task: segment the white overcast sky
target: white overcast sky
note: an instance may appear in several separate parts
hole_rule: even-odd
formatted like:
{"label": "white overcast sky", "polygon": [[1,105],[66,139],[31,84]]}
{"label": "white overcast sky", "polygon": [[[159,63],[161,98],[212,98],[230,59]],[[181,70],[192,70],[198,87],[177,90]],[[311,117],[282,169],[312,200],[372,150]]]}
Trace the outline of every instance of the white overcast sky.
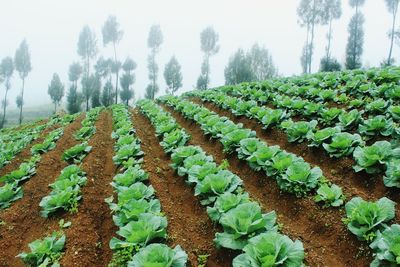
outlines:
{"label": "white overcast sky", "polygon": [[[112,48],[104,48],[102,44],[101,28],[108,15],[115,15],[125,33],[118,47],[118,57],[122,60],[129,55],[139,64],[136,73],[137,80],[134,86],[137,96],[142,96],[148,82],[146,61],[149,51],[147,47],[147,36],[151,24],[160,24],[164,37],[161,51],[157,59],[160,67],[159,78],[160,88],[164,89],[165,85],[162,73],[165,63],[175,54],[182,66],[183,78],[183,90],[191,90],[196,83],[202,59],[199,37],[200,30],[211,24],[220,35],[220,52],[211,59],[211,87],[224,84],[224,68],[231,54],[240,47],[248,50],[255,41],[269,49],[281,74],[286,76],[301,73],[299,59],[306,35],[306,29],[298,27],[296,10],[300,0],[140,0],[0,0],[0,57],[13,56],[22,39],[27,38],[31,53],[33,69],[26,82],[26,98],[25,102],[27,106],[50,103],[50,99],[47,94],[47,87],[54,72],[58,72],[68,89],[68,68],[71,63],[79,60],[76,51],[78,36],[83,26],[87,24],[96,32],[101,55],[112,57]],[[362,10],[366,18],[365,29],[365,41],[363,61],[366,66],[377,66],[387,55],[389,43],[387,36],[391,23],[390,16],[386,9],[385,0],[367,0]],[[333,54],[343,63],[347,38],[347,26],[353,11],[348,4],[349,0],[342,0],[343,14],[342,18],[334,23]],[[317,27],[315,40],[316,52],[313,64],[313,70],[317,70],[326,42],[327,27]],[[9,104],[15,105],[15,98],[20,89],[21,82],[15,73]],[[399,62],[400,48],[395,46],[394,56]],[[0,88],[0,99],[4,94],[4,84]]]}

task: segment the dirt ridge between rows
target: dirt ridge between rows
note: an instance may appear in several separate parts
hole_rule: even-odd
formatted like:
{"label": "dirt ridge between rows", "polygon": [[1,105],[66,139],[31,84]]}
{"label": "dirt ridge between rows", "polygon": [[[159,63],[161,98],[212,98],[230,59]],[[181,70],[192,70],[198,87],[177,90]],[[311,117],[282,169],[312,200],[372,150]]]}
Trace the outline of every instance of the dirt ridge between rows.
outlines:
{"label": "dirt ridge between rows", "polygon": [[[382,174],[372,175],[362,172],[356,173],[351,166],[355,165],[355,161],[351,157],[346,157],[338,159],[329,157],[323,149],[319,148],[308,147],[306,143],[292,143],[288,142],[286,133],[274,127],[269,129],[263,129],[261,125],[254,119],[250,119],[244,116],[239,117],[234,115],[231,111],[225,110],[210,102],[204,102],[197,98],[190,98],[192,102],[202,105],[210,110],[228,118],[236,123],[242,123],[244,127],[256,131],[257,135],[261,140],[265,141],[270,145],[278,145],[283,149],[294,154],[303,157],[305,161],[315,166],[320,167],[326,177],[332,182],[342,187],[347,200],[357,196],[361,197],[366,200],[375,201],[382,197],[387,197],[399,204],[400,202],[400,189],[396,188],[389,188],[384,185]],[[396,222],[400,222],[400,205],[396,205]]]}
{"label": "dirt ridge between rows", "polygon": [[77,214],[66,214],[66,220],[72,221],[72,226],[65,230],[67,240],[65,248],[65,253],[60,261],[61,266],[102,266],[107,267],[112,257],[112,252],[109,246],[109,241],[115,233],[117,229],[112,220],[112,216],[109,208],[104,199],[112,195],[114,190],[110,184],[116,172],[116,168],[112,159],[114,153],[113,146],[115,141],[111,138],[112,128],[112,121],[109,109],[100,113],[99,117],[96,123],[96,132],[89,141],[89,145],[92,146],[92,150],[85,158],[82,165],[82,169],[86,172],[88,180],[87,184],[82,187],[82,200],[79,204]]}
{"label": "dirt ridge between rows", "polygon": [[179,245],[188,253],[189,258],[189,262],[188,266],[198,266],[197,257],[200,255],[209,254],[206,267],[226,267],[230,266],[234,256],[228,250],[217,250],[213,243],[214,234],[217,230],[209,218],[204,207],[200,205],[199,199],[195,197],[192,189],[189,185],[185,183],[185,178],[179,176],[169,165],[171,162],[169,157],[160,146],[159,141],[155,135],[155,131],[149,120],[136,109],[132,113],[133,125],[137,132],[137,136],[141,141],[141,147],[145,154],[143,166],[144,170],[150,175],[149,179],[151,184],[156,191],[157,198],[160,199],[162,212],[166,215],[168,222],[168,245],[172,247]]}
{"label": "dirt ridge between rows", "polygon": [[184,119],[181,114],[164,105],[160,105],[167,111],[170,112],[181,126],[185,128],[192,137],[191,143],[199,145],[219,163],[226,158],[230,165],[229,169],[243,179],[245,189],[254,200],[258,201],[266,211],[275,210],[278,216],[278,221],[283,224],[283,232],[293,239],[298,239],[302,241],[304,245],[306,254],[306,261],[311,266],[368,266],[372,259],[369,254],[369,250],[365,243],[358,241],[355,236],[351,234],[341,220],[345,215],[343,210],[336,209],[332,208],[324,209],[309,198],[297,198],[292,195],[285,193],[281,193],[275,180],[266,176],[263,172],[254,172],[245,161],[238,160],[235,154],[228,155],[224,155],[222,146],[218,141],[209,139],[195,122]]}

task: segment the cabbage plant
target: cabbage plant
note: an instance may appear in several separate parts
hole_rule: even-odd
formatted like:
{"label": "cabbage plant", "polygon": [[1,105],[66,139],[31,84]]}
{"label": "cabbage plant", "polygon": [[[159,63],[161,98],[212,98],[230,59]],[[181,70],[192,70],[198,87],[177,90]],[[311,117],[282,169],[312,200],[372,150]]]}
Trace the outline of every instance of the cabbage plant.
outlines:
{"label": "cabbage plant", "polygon": [[298,160],[292,163],[282,175],[277,177],[277,181],[279,186],[282,191],[293,193],[299,197],[304,195],[311,190],[317,187],[318,183],[323,177],[321,168],[316,167],[312,168],[309,164],[303,161]]}
{"label": "cabbage plant", "polygon": [[393,157],[400,157],[400,148],[392,149],[392,145],[386,141],[377,141],[373,145],[364,147],[363,148],[359,147],[356,148],[353,154],[356,163],[353,167],[356,172],[359,172],[363,170],[370,174],[378,173],[382,171],[382,166],[387,162]]}
{"label": "cabbage plant", "polygon": [[356,109],[354,109],[348,112],[343,112],[338,116],[338,120],[337,125],[343,130],[348,130],[353,128],[358,124],[361,119],[361,117],[362,113]]}
{"label": "cabbage plant", "polygon": [[347,217],[344,221],[350,231],[354,234],[361,240],[365,240],[370,241],[374,240],[377,235],[377,231],[385,228],[387,223],[395,217],[395,207],[396,203],[389,199],[384,197],[375,202],[366,201],[359,197],[355,197],[345,204],[345,208]]}
{"label": "cabbage plant", "polygon": [[367,120],[363,120],[362,125],[361,123],[358,130],[360,134],[368,136],[382,135],[383,136],[390,136],[393,132],[394,125],[392,119],[388,119],[384,116],[382,115],[378,115]]}
{"label": "cabbage plant", "polygon": [[341,131],[339,127],[328,127],[320,130],[318,130],[314,132],[309,132],[307,136],[307,138],[310,142],[311,143],[307,146],[314,147],[318,147],[322,145],[322,143],[325,143],[329,141],[335,134],[340,132]]}
{"label": "cabbage plant", "polygon": [[356,147],[364,144],[364,142],[359,134],[352,134],[345,132],[342,133],[337,133],[332,136],[331,142],[325,143],[322,144],[323,148],[327,151],[330,156],[333,157],[340,158],[352,154]]}
{"label": "cabbage plant", "polygon": [[6,183],[6,184],[0,187],[0,209],[4,209],[10,206],[12,201],[13,202],[22,198],[23,194],[22,188],[18,187],[17,183]]}
{"label": "cabbage plant", "polygon": [[330,185],[326,184],[322,184],[317,190],[317,194],[314,198],[316,202],[324,202],[326,206],[338,207],[344,204],[345,197],[343,194],[342,189],[338,186],[334,184]]}
{"label": "cabbage plant", "polygon": [[60,265],[58,262],[62,255],[63,250],[65,245],[66,239],[65,235],[61,235],[60,233],[55,232],[50,236],[46,237],[43,239],[39,239],[29,243],[30,252],[24,252],[17,255],[17,257],[21,258],[23,262],[31,266],[51,266],[55,267]]}
{"label": "cabbage plant", "polygon": [[396,158],[397,159],[392,159],[387,162],[386,165],[386,170],[385,175],[383,179],[385,186],[390,187],[395,187],[400,188],[400,159]]}
{"label": "cabbage plant", "polygon": [[130,167],[123,172],[114,176],[113,181],[112,183],[113,187],[118,187],[122,186],[124,187],[128,187],[137,182],[141,182],[147,180],[149,175],[139,166],[141,165],[135,165],[134,167]]}
{"label": "cabbage plant", "polygon": [[264,214],[261,213],[261,209],[257,202],[251,202],[241,204],[225,213],[221,217],[219,222],[223,226],[224,232],[222,233],[216,233],[214,241],[218,247],[222,247],[237,250],[241,250],[248,244],[249,238],[253,235],[264,232],[276,230],[276,215],[274,211]]}
{"label": "cabbage plant", "polygon": [[207,207],[207,212],[212,221],[217,222],[218,222],[222,215],[223,214],[236,207],[241,204],[245,203],[250,202],[249,196],[248,193],[237,193],[225,192],[225,193],[217,197],[217,198],[212,207],[211,206]]}
{"label": "cabbage plant", "polygon": [[305,255],[303,245],[299,240],[293,241],[287,236],[273,231],[271,232],[263,233],[251,238],[243,249],[244,253],[233,259],[233,267],[255,267],[278,266],[302,266]]}
{"label": "cabbage plant", "polygon": [[400,224],[393,224],[382,232],[378,232],[375,241],[370,244],[370,247],[373,249],[375,258],[374,259],[370,266],[372,267],[387,266],[391,266],[400,265]]}
{"label": "cabbage plant", "polygon": [[117,233],[120,236],[124,238],[124,241],[114,237],[110,240],[110,248],[113,250],[120,249],[128,247],[137,247],[135,246],[143,247],[156,238],[160,238],[165,239],[167,235],[166,231],[167,225],[167,221],[165,217],[156,215],[149,213],[144,213],[139,215],[137,220],[132,221],[121,227]]}
{"label": "cabbage plant", "polygon": [[287,117],[288,113],[287,115],[286,111],[279,109],[267,109],[266,112],[262,118],[261,121],[262,124],[264,129],[267,129],[280,123],[283,119]]}
{"label": "cabbage plant", "polygon": [[191,136],[187,134],[185,130],[181,129],[176,129],[168,133],[164,134],[163,139],[160,143],[166,153],[171,153],[175,148],[183,146],[189,141],[190,137]]}
{"label": "cabbage plant", "polygon": [[291,142],[296,142],[300,143],[306,140],[307,136],[311,132],[315,130],[317,125],[317,121],[313,120],[309,122],[303,121],[294,122],[290,120],[281,123],[281,127],[286,133],[288,137],[288,141]]}
{"label": "cabbage plant", "polygon": [[166,245],[157,243],[155,244],[151,244],[139,250],[139,252],[134,255],[131,261],[128,262],[128,267],[138,267],[151,266],[174,267],[185,267],[187,262],[188,257],[186,253],[183,251],[179,245],[172,249]]}
{"label": "cabbage plant", "polygon": [[92,149],[92,147],[90,146],[88,146],[87,142],[82,142],[84,143],[78,144],[65,151],[62,156],[62,160],[73,163],[80,163]]}
{"label": "cabbage plant", "polygon": [[242,180],[238,176],[227,170],[221,170],[215,174],[210,174],[205,177],[202,181],[196,184],[195,189],[195,196],[200,195],[203,199],[201,202],[204,206],[214,202],[218,196],[223,194],[227,192],[233,192],[242,184]]}

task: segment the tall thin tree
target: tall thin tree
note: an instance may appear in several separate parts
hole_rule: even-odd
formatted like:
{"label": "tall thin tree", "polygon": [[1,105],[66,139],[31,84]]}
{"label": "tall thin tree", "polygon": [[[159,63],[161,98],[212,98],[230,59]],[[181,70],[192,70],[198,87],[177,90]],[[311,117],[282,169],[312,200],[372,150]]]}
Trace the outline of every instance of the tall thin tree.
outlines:
{"label": "tall thin tree", "polygon": [[338,19],[342,16],[341,0],[324,0],[323,7],[324,17],[325,15],[327,22],[328,20],[328,27],[327,40],[328,42],[326,48],[326,53],[325,57],[329,60],[331,56],[331,46],[333,31],[332,26],[333,20]]}
{"label": "tall thin tree", "polygon": [[48,93],[50,96],[54,104],[55,109],[54,113],[58,112],[57,111],[57,105],[58,107],[64,95],[64,86],[61,81],[59,75],[56,73],[54,73],[51,81],[48,87]]}
{"label": "tall thin tree", "polygon": [[351,19],[348,28],[349,33],[348,42],[346,48],[346,68],[350,69],[361,68],[361,57],[363,52],[364,34],[363,25],[365,21],[363,14],[358,10],[365,2],[365,0],[350,0],[350,6],[355,9],[355,13]]}
{"label": "tall thin tree", "polygon": [[178,89],[182,87],[182,79],[181,66],[177,60],[175,56],[174,55],[166,65],[164,71],[164,78],[167,85],[167,94],[171,94],[174,95],[174,94]]}
{"label": "tall thin tree", "polygon": [[75,62],[70,65],[69,70],[68,77],[69,75],[69,80],[71,83],[67,97],[67,109],[70,114],[72,114],[76,113],[80,111],[80,103],[81,105],[80,98],[81,98],[79,93],[78,92],[78,80],[79,80],[81,76],[83,71],[81,66],[80,64]]}
{"label": "tall thin tree", "polygon": [[82,59],[84,63],[85,75],[89,76],[90,74],[90,61],[96,56],[98,52],[97,41],[96,37],[95,32],[91,30],[89,26],[85,25],[80,33],[78,42],[77,47],[77,52],[78,54]]}
{"label": "tall thin tree", "polygon": [[388,53],[387,65],[391,65],[393,61],[392,56],[394,42],[395,34],[396,21],[398,10],[400,0],[385,0],[387,7],[388,11],[391,13],[392,17],[392,23],[391,30],[389,34],[390,42],[389,55]]}
{"label": "tall thin tree", "polygon": [[159,90],[157,82],[158,76],[158,72],[159,68],[156,61],[156,56],[158,53],[163,42],[163,36],[160,25],[152,25],[149,34],[147,42],[148,47],[150,50],[150,54],[148,57],[148,63],[149,77],[150,83],[146,89],[146,98],[154,99],[155,95]]}
{"label": "tall thin tree", "polygon": [[[117,64],[117,56],[116,45],[119,43],[123,36],[123,32],[124,31],[120,30],[120,26],[115,16],[109,16],[102,28],[103,42],[104,46],[109,45],[107,44],[112,43],[114,52],[114,64],[118,65]],[[119,83],[118,79],[119,69],[116,73],[115,90],[115,103],[118,103],[118,83]]]}
{"label": "tall thin tree", "polygon": [[22,84],[20,96],[20,101],[17,101],[18,105],[20,109],[19,120],[19,124],[23,123],[22,122],[22,111],[24,103],[25,80],[29,73],[32,69],[31,63],[31,59],[28,45],[26,41],[27,40],[23,40],[19,47],[16,51],[14,60],[15,64],[15,67],[22,81]]}
{"label": "tall thin tree", "polygon": [[124,62],[122,66],[123,71],[124,69],[124,73],[122,76],[120,81],[122,90],[120,92],[120,97],[123,102],[128,106],[129,105],[129,101],[134,97],[134,92],[131,87],[135,82],[136,78],[135,74],[132,72],[136,69],[137,65],[135,61],[128,57]]}
{"label": "tall thin tree", "polygon": [[5,96],[2,102],[3,111],[3,115],[2,120],[0,124],[0,128],[1,130],[4,126],[6,121],[6,109],[8,104],[7,99],[8,92],[11,88],[11,80],[14,70],[14,63],[12,58],[10,57],[6,57],[5,59],[4,57],[0,64],[0,80],[4,80],[5,84]]}
{"label": "tall thin tree", "polygon": [[218,43],[219,39],[218,33],[211,27],[206,27],[200,34],[201,50],[204,54],[203,62],[201,68],[201,73],[197,81],[197,89],[207,89],[209,85],[210,81],[210,57],[214,55],[219,52],[220,47]]}

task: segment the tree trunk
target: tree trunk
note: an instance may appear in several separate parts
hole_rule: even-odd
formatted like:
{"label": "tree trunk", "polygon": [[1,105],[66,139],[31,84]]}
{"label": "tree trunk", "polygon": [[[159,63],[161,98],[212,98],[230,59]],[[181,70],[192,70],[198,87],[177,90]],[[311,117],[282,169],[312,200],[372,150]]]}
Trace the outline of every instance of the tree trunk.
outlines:
{"label": "tree trunk", "polygon": [[311,72],[312,61],[313,51],[314,35],[316,14],[316,1],[314,0],[313,3],[313,12],[311,26],[311,38],[309,48],[308,70],[308,73],[312,73]]}
{"label": "tree trunk", "polygon": [[[116,90],[115,100],[115,104],[119,103],[118,102],[118,80],[119,70],[117,70],[116,73],[116,85],[115,92]],[[114,54],[115,66],[117,63],[117,57],[116,50],[116,46],[115,42],[113,42]]]}
{"label": "tree trunk", "polygon": [[118,89],[119,75],[119,69],[116,73],[116,91],[115,100],[115,104],[118,104]]}
{"label": "tree trunk", "polygon": [[332,36],[332,18],[330,18],[329,25],[328,38],[328,44],[326,50],[326,58],[329,63],[330,57],[331,44]]}
{"label": "tree trunk", "polygon": [[310,25],[308,22],[307,27],[306,43],[305,48],[305,56],[304,54],[305,60],[305,66],[304,73],[307,73],[308,61],[308,55],[309,35],[310,29]]}
{"label": "tree trunk", "polygon": [[58,113],[57,112],[57,102],[55,100],[54,104],[55,106],[55,110],[54,114]]}
{"label": "tree trunk", "polygon": [[87,97],[86,100],[86,111],[89,111],[89,97]]}
{"label": "tree trunk", "polygon": [[[4,101],[3,114],[2,122],[0,126],[1,126],[0,129],[3,128],[4,128],[6,115],[7,98],[7,97],[9,89],[9,87],[10,86],[6,85],[6,89]],[[8,83],[9,83],[9,81],[5,82]]]}
{"label": "tree trunk", "polygon": [[396,19],[398,8],[398,2],[394,8],[393,13],[392,24],[391,37],[391,41],[389,53],[388,58],[387,65],[391,65],[391,61],[393,48],[394,39],[395,27]]}
{"label": "tree trunk", "polygon": [[19,125],[21,125],[22,121],[22,111],[24,103],[23,102],[24,96],[24,92],[25,78],[23,78],[22,81],[22,85],[21,100],[20,112],[19,117]]}
{"label": "tree trunk", "polygon": [[355,33],[353,47],[353,64],[352,69],[355,69],[356,65],[356,52],[357,48],[358,32],[359,21],[358,10],[358,5],[356,5],[356,18]]}

